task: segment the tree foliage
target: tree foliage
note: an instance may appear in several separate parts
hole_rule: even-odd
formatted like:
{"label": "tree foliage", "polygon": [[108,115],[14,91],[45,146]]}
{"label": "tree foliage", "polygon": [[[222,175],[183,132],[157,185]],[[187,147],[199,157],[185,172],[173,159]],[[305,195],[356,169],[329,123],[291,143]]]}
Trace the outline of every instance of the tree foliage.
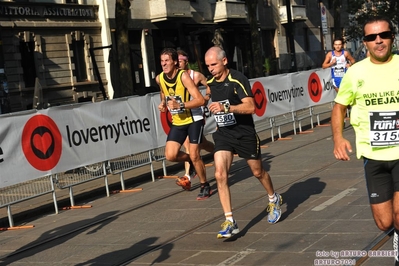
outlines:
{"label": "tree foliage", "polygon": [[262,53],[260,43],[260,39],[258,27],[258,22],[256,13],[257,11],[257,7],[258,1],[256,0],[246,0],[246,4],[247,6],[249,23],[251,35],[252,55],[253,59],[249,61],[252,61],[252,66],[251,66],[253,69],[252,73],[251,77],[252,76],[258,77],[263,76],[262,67]]}
{"label": "tree foliage", "polygon": [[342,34],[341,23],[341,12],[342,0],[333,0],[334,20],[334,26],[333,31],[334,29],[334,34],[335,38],[342,38],[343,32]]}
{"label": "tree foliage", "polygon": [[129,15],[130,1],[126,0],[116,0],[115,9],[115,21],[116,27],[115,34],[116,48],[117,58],[116,58],[118,74],[120,74],[116,78],[115,84],[118,85],[114,88],[115,92],[114,97],[115,98],[133,95],[133,83],[131,73],[131,68],[130,53],[128,33],[128,25]]}
{"label": "tree foliage", "polygon": [[398,18],[399,4],[397,0],[384,1],[372,0],[351,0],[348,1],[349,25],[345,28],[346,33],[345,36],[347,40],[356,40],[362,37],[363,31],[363,26],[366,20],[371,16],[384,16],[392,20],[394,25],[398,25]]}

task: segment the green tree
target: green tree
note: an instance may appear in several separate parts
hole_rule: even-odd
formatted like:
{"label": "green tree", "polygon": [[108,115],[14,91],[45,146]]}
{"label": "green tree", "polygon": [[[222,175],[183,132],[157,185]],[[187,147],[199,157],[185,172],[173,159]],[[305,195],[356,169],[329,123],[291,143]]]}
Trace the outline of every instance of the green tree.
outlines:
{"label": "green tree", "polygon": [[258,27],[257,12],[257,7],[258,1],[256,0],[246,0],[246,2],[248,13],[248,17],[250,29],[252,49],[252,59],[254,60],[249,60],[253,62],[252,66],[251,66],[254,71],[252,73],[255,77],[259,77],[263,76],[262,65],[262,53],[260,43],[260,39]]}
{"label": "green tree", "polygon": [[116,67],[118,70],[119,75],[116,77],[117,79],[114,98],[128,96],[133,94],[133,82],[131,74],[130,49],[129,45],[128,30],[130,0],[116,0],[115,19],[116,28],[115,33],[115,39],[116,43],[114,47],[116,47]]}
{"label": "green tree", "polygon": [[336,38],[340,38],[342,37],[341,24],[341,15],[340,17],[341,11],[341,4],[342,6],[341,0],[333,0],[334,20],[334,37]]}
{"label": "green tree", "polygon": [[362,37],[363,31],[363,26],[365,22],[370,16],[374,16],[381,15],[391,19],[394,25],[398,25],[398,18],[399,4],[397,0],[386,1],[368,0],[349,0],[348,3],[348,12],[350,15],[349,21],[350,21],[349,25],[346,29],[346,38],[349,40],[356,40]]}

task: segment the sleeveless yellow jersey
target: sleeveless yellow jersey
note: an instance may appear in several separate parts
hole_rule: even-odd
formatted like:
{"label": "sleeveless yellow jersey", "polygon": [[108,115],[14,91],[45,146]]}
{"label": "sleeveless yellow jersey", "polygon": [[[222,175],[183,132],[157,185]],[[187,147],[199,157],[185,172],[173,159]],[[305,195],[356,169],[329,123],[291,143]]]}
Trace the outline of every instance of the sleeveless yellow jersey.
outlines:
{"label": "sleeveless yellow jersey", "polygon": [[[178,70],[177,75],[173,79],[169,79],[163,72],[160,75],[160,85],[165,96],[166,103],[170,98],[174,97],[177,102],[186,102],[190,100],[190,95],[188,91],[184,86],[182,82],[181,77],[185,70]],[[172,124],[177,126],[186,125],[194,122],[193,116],[190,109],[179,109],[177,110],[169,110],[172,115]]]}

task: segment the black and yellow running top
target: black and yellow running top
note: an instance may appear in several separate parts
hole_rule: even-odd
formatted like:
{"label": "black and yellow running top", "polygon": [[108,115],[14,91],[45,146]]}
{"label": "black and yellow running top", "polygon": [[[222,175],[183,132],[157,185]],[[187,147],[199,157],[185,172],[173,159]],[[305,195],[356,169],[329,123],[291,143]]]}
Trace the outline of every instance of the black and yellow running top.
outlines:
{"label": "black and yellow running top", "polygon": [[[175,98],[177,102],[186,102],[190,100],[190,95],[188,91],[184,86],[181,77],[185,70],[178,70],[177,74],[173,79],[169,79],[163,72],[159,75],[160,79],[159,79],[161,87],[166,99],[165,98],[166,103],[171,97]],[[169,110],[172,115],[172,124],[177,126],[186,125],[194,122],[193,116],[189,108],[180,110]]]}
{"label": "black and yellow running top", "polygon": [[[212,102],[220,102],[222,103],[228,101],[232,105],[237,105],[243,102],[240,100],[247,97],[253,97],[250,84],[247,78],[240,72],[233,69],[229,69],[229,73],[226,78],[222,81],[218,81],[213,77],[207,81],[211,91],[211,96]],[[216,121],[218,125],[218,129],[222,132],[229,132],[229,134],[234,133],[235,136],[248,134],[252,134],[256,132],[254,126],[253,116],[250,114],[233,114],[229,113],[223,120],[227,119],[227,121],[221,121],[224,122],[228,122],[228,118],[234,118],[235,122],[233,125],[220,127],[219,121]],[[214,115],[215,119],[217,118],[217,115]]]}

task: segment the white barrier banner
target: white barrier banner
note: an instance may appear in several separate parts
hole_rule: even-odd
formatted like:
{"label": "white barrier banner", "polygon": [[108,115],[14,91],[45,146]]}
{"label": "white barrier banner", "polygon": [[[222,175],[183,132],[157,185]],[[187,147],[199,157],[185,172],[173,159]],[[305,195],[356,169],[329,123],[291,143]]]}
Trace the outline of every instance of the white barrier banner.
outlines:
{"label": "white barrier banner", "polygon": [[160,147],[165,146],[167,135],[169,133],[171,122],[172,124],[171,116],[169,112],[165,112],[163,113],[159,111],[158,107],[161,101],[160,102],[160,97],[159,93],[152,93],[151,96],[151,106],[152,112],[155,122],[155,131],[157,143],[157,147]]}
{"label": "white barrier banner", "polygon": [[155,136],[155,125],[150,106],[150,97],[145,96],[119,99],[97,103],[71,105],[56,107],[38,111],[32,114],[17,116],[1,116],[0,136],[4,136],[0,145],[2,151],[0,166],[0,187],[5,187],[49,174],[61,172],[89,164],[103,161],[117,157],[147,151],[156,147],[157,143]]}
{"label": "white barrier banner", "polygon": [[[164,146],[171,121],[170,114],[159,112],[158,107],[160,101],[159,92],[140,97],[132,97],[110,100],[97,103],[89,103],[54,107],[44,110],[37,111],[33,110],[0,116],[0,188],[20,183],[47,175],[66,171],[90,164],[138,153]],[[331,89],[331,75],[329,70],[325,69],[253,79],[250,82],[256,105],[255,122],[267,118],[308,107],[333,101],[336,92]],[[206,123],[204,133],[208,134],[215,131],[216,125],[213,115],[205,108]],[[201,89],[203,96],[206,90]]]}
{"label": "white barrier banner", "polygon": [[320,69],[318,70],[313,70],[267,77],[254,79],[251,79],[250,82],[256,106],[256,112],[254,118],[255,121],[288,113],[288,112],[295,111],[312,106],[322,104],[333,101],[335,97],[335,92],[331,85],[331,72],[327,69]]}

